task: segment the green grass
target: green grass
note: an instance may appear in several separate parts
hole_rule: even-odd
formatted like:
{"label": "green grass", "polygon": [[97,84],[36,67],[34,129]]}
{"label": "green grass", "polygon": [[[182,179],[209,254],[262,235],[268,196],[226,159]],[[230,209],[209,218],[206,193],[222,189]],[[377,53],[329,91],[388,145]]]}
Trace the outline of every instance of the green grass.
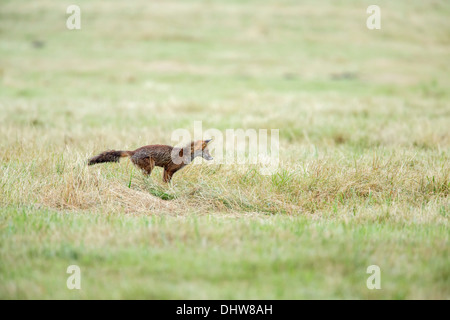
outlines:
{"label": "green grass", "polygon": [[[343,1],[211,1],[116,1],[113,5],[98,1],[80,2],[83,29],[74,32],[65,28],[65,8],[73,2],[36,1],[1,1],[0,12],[0,299],[35,298],[270,299],[346,298],[365,299],[450,299],[449,261],[450,117],[449,21],[450,5],[445,1],[378,1],[382,11],[382,30],[370,31],[365,27],[367,2]],[[147,179],[127,161],[87,168],[86,159],[105,149],[132,149],[148,144],[174,144],[170,134],[179,127],[193,132],[194,121],[203,121],[203,129],[280,129],[280,168],[271,176],[260,175],[258,165],[192,164],[175,175],[172,185],[165,185],[159,168]],[[68,290],[66,268],[75,263],[82,270],[82,290]],[[366,289],[367,267],[374,264],[381,267],[381,290]]]}
{"label": "green grass", "polygon": [[[447,230],[444,225],[387,223],[384,219],[370,223],[326,221],[317,222],[305,217],[292,218],[277,215],[263,218],[248,216],[230,218],[227,214],[217,213],[205,216],[155,217],[62,212],[39,210],[30,213],[25,210],[7,209],[8,218],[0,221],[5,234],[2,238],[1,289],[0,293],[3,297],[16,298],[42,297],[49,298],[110,298],[251,299],[368,298],[438,298],[447,295],[449,284]],[[65,286],[67,264],[79,264],[82,274],[81,291],[70,291]],[[366,287],[366,267],[373,264],[379,265],[382,271],[382,290],[369,291]]]}

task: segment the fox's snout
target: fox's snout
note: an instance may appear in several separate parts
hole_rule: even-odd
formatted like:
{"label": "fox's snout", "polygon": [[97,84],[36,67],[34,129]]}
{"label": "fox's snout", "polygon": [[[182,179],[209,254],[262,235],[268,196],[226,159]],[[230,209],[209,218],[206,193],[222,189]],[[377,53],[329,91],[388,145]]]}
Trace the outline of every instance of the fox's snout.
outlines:
{"label": "fox's snout", "polygon": [[202,157],[206,160],[213,160],[213,158],[210,153],[208,149],[206,148],[204,149],[203,149],[202,153]]}

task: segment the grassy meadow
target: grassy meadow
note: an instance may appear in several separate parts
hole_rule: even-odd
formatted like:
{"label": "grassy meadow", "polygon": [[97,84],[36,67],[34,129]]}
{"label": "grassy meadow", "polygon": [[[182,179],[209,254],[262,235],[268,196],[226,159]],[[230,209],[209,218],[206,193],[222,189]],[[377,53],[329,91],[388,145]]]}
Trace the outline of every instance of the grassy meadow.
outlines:
{"label": "grassy meadow", "polygon": [[[449,199],[450,179],[450,5],[449,1],[377,1],[381,9],[381,31],[366,28],[368,1],[305,1],[281,0],[97,1],[1,0],[0,5],[0,299],[450,299]],[[258,165],[193,164],[175,174],[171,186],[162,182],[162,168],[156,168],[150,177],[145,177],[126,159],[116,163],[87,167],[86,159],[107,149],[130,150],[148,144],[174,144],[170,136],[175,129],[193,130],[195,121],[203,121],[203,129],[279,129],[280,165],[273,175],[260,175]],[[66,29],[66,8],[73,3],[81,7],[81,30]],[[69,290],[66,285],[68,265],[79,265],[82,275],[81,290]],[[366,268],[377,264],[381,271],[381,290],[368,290]]]}

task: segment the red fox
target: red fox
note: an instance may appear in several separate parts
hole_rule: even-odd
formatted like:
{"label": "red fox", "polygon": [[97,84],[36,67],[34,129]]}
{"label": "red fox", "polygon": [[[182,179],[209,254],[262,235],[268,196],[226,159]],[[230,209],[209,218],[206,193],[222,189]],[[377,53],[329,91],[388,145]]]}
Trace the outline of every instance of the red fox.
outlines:
{"label": "red fox", "polygon": [[119,162],[121,157],[129,157],[133,164],[142,170],[145,175],[150,175],[154,167],[155,166],[164,167],[163,182],[170,182],[173,174],[193,161],[197,156],[201,156],[207,160],[212,160],[213,158],[210,154],[207,146],[211,139],[209,140],[202,140],[194,141],[182,148],[174,147],[167,145],[152,145],[144,146],[133,151],[119,151],[111,150],[103,152],[98,155],[93,157],[88,160],[88,165],[93,165],[98,163],[111,162]]}

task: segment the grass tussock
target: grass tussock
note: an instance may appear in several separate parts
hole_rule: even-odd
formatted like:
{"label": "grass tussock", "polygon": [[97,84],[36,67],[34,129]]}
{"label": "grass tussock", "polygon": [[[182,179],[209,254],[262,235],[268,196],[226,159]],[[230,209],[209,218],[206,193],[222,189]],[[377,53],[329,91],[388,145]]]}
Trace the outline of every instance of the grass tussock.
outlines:
{"label": "grass tussock", "polygon": [[[445,155],[433,161],[442,161],[441,166],[430,166],[430,159],[424,158],[420,152],[399,155],[394,152],[387,155],[382,150],[353,159],[332,155],[305,157],[299,161],[294,156],[284,157],[278,170],[273,175],[261,175],[258,165],[236,165],[192,164],[176,175],[171,186],[161,182],[162,170],[156,168],[151,177],[146,177],[126,159],[119,164],[106,164],[89,167],[85,164],[88,155],[69,149],[60,154],[47,151],[26,164],[13,161],[5,161],[2,168],[2,188],[4,205],[32,204],[37,206],[58,209],[154,214],[160,212],[181,214],[192,211],[205,212],[258,212],[272,214],[280,213],[289,215],[310,214],[323,214],[327,212],[351,212],[355,214],[385,206],[408,210],[413,207],[443,206],[449,194],[450,172]],[[16,156],[26,158],[28,147]],[[435,218],[441,216],[436,207]]]}

